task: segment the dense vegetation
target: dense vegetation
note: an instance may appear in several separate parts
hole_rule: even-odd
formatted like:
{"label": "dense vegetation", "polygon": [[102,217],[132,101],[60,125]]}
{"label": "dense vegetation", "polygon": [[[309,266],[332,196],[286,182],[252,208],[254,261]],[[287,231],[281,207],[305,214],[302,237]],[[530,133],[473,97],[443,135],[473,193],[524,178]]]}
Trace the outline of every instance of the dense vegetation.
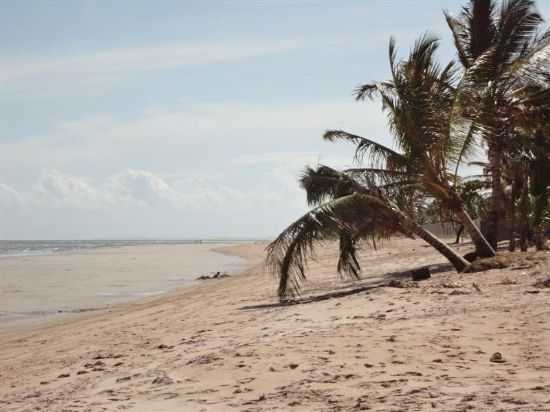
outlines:
{"label": "dense vegetation", "polygon": [[[356,146],[356,168],[338,171],[322,165],[306,169],[301,179],[311,210],[284,230],[268,247],[268,262],[279,277],[279,296],[283,298],[299,293],[301,282],[306,278],[305,267],[316,243],[326,239],[338,239],[340,247],[338,270],[357,279],[361,274],[356,250],[361,240],[373,241],[396,234],[421,238],[445,256],[460,273],[470,265],[457,251],[425,229],[423,223],[441,221],[454,222],[468,233],[479,257],[493,257],[503,236],[507,238],[510,250],[515,250],[518,239],[522,251],[531,244],[538,249],[545,249],[550,216],[550,31],[542,31],[543,21],[533,0],[508,0],[499,4],[494,0],[471,0],[456,17],[445,11],[444,15],[453,36],[459,62],[441,64],[435,59],[440,40],[428,34],[421,35],[406,58],[399,60],[395,40],[391,39],[389,45],[390,80],[360,86],[355,93],[357,100],[380,99],[394,142],[393,149],[367,138],[340,130],[328,130],[323,137],[330,141],[346,141]],[[459,176],[460,166],[473,160],[483,166],[483,175],[469,177]],[[479,162],[479,148],[486,156],[486,161]]]}

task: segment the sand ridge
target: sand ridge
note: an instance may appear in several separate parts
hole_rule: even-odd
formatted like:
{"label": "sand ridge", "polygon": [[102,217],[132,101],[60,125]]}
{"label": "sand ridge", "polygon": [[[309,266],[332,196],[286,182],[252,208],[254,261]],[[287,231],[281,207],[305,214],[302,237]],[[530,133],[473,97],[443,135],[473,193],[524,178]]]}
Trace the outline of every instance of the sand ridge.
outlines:
{"label": "sand ridge", "polygon": [[[18,330],[0,335],[0,411],[232,411],[394,411],[455,410],[550,411],[550,328],[547,321],[550,310],[550,289],[533,285],[548,276],[549,253],[531,253],[509,268],[464,275],[454,274],[437,254],[417,241],[399,239],[385,244],[382,249],[365,251],[361,258],[367,279],[358,283],[338,281],[335,271],[336,245],[327,243],[310,267],[311,280],[304,295],[323,295],[336,289],[387,283],[389,273],[427,264],[437,265],[433,278],[415,285],[408,282],[395,282],[396,287],[378,287],[348,296],[304,304],[246,309],[261,304],[275,304],[276,283],[261,264],[265,245],[239,245],[227,251],[249,259],[252,267],[240,276],[200,284],[160,298],[113,307],[110,311],[83,315],[77,319],[30,330]],[[494,363],[489,359],[494,352],[501,352],[505,363]]]}

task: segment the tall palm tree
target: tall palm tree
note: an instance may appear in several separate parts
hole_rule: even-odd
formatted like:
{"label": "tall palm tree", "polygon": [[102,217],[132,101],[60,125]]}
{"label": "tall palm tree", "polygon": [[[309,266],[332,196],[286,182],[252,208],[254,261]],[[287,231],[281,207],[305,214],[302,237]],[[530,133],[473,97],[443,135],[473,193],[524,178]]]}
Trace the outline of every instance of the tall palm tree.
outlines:
{"label": "tall palm tree", "polygon": [[537,36],[543,20],[537,11],[533,0],[505,0],[498,9],[494,0],[471,0],[457,18],[445,13],[447,21],[453,34],[459,59],[465,70],[461,83],[459,97],[456,101],[455,110],[458,106],[462,115],[478,123],[480,134],[487,145],[487,150],[492,191],[490,209],[488,215],[489,226],[486,235],[492,246],[496,247],[498,240],[498,231],[505,213],[505,198],[502,174],[504,163],[506,141],[512,138],[514,125],[510,120],[510,104],[518,94],[527,92],[526,83],[546,83],[549,79],[545,65],[549,56],[548,51],[548,34]]}
{"label": "tall palm tree", "polygon": [[[357,99],[380,97],[397,147],[398,151],[383,150],[377,143],[359,136],[339,130],[329,131],[323,136],[328,140],[347,140],[357,145],[356,158],[362,160],[366,158],[374,165],[380,165],[387,171],[399,171],[408,175],[410,180],[414,180],[418,190],[438,199],[444,207],[452,212],[468,231],[475,245],[478,256],[485,257],[495,256],[495,251],[483,236],[469,215],[455,186],[458,167],[462,160],[469,155],[472,150],[473,134],[476,128],[469,122],[464,122],[459,126],[469,130],[465,136],[453,133],[451,126],[452,112],[456,93],[455,84],[457,70],[453,62],[442,68],[435,62],[435,53],[439,44],[436,38],[426,35],[418,40],[407,59],[397,63],[395,41],[390,41],[389,56],[392,79],[388,81],[361,86],[357,91]],[[372,173],[372,169],[364,169],[365,174]]]}
{"label": "tall palm tree", "polygon": [[550,140],[545,133],[549,130],[541,128],[537,130],[534,142],[533,158],[531,164],[531,193],[534,198],[533,224],[535,239],[535,245],[538,250],[544,250],[546,247],[546,222],[545,215],[549,212],[550,204]]}
{"label": "tall palm tree", "polygon": [[450,261],[458,272],[462,272],[469,266],[468,262],[448,245],[426,230],[406,213],[402,211],[390,197],[399,199],[392,184],[382,184],[376,187],[371,180],[369,187],[353,177],[353,171],[339,172],[326,166],[321,166],[316,169],[307,168],[301,180],[302,187],[306,190],[308,203],[314,208],[290,225],[268,247],[268,264],[279,277],[279,297],[283,299],[299,293],[301,284],[306,277],[306,268],[307,260],[313,253],[316,243],[329,239],[338,239],[340,243],[340,254],[338,262],[338,272],[358,279],[361,270],[356,254],[357,242],[362,239],[372,241],[377,238],[385,238],[395,234],[400,234],[411,237],[417,236],[427,242]]}

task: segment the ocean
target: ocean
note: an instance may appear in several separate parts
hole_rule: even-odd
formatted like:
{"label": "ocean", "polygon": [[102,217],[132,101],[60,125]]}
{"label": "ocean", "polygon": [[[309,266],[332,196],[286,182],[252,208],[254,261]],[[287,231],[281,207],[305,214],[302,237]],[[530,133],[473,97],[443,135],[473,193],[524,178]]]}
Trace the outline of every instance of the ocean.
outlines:
{"label": "ocean", "polygon": [[198,276],[217,272],[236,273],[244,269],[246,262],[238,257],[218,252],[214,249],[233,244],[251,242],[246,240],[69,240],[40,241],[0,241],[0,326],[19,321],[42,319],[65,314],[91,311],[111,305],[163,294],[195,283]]}
{"label": "ocean", "polygon": [[117,247],[147,245],[179,245],[202,244],[229,244],[251,242],[251,240],[219,239],[193,240],[166,240],[162,239],[124,240],[103,240],[100,239],[96,240],[0,240],[0,258],[4,256],[33,256],[48,255],[58,253],[76,252],[108,247]]}

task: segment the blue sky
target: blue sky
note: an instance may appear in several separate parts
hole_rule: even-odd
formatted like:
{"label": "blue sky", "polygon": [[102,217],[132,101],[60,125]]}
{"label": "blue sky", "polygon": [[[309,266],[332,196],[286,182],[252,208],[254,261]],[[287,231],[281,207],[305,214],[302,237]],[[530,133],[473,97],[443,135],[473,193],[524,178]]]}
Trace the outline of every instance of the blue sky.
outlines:
{"label": "blue sky", "polygon": [[457,13],[463,1],[428,0],[373,0],[336,2],[308,0],[156,1],[27,1],[23,2],[1,1],[0,32],[0,178],[0,238],[173,237],[271,237],[305,211],[304,196],[295,182],[305,164],[327,163],[338,167],[352,163],[352,148],[323,142],[320,137],[325,129],[341,128],[389,143],[384,117],[376,103],[354,103],[351,92],[359,84],[387,77],[387,42],[394,34],[403,53],[426,29],[442,37],[441,58],[446,61],[455,55],[442,14],[443,8]]}

